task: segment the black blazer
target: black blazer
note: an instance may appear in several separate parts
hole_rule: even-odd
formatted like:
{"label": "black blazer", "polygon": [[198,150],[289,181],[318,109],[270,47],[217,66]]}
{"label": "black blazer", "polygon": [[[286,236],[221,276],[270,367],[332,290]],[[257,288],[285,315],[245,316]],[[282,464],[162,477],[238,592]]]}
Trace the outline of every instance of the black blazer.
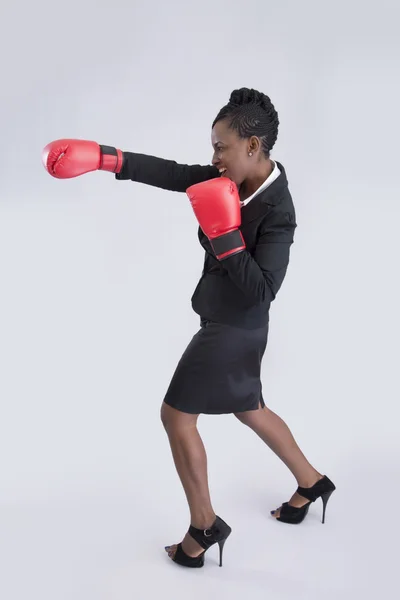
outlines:
{"label": "black blazer", "polygon": [[[231,256],[221,261],[217,260],[208,239],[199,226],[198,234],[199,240],[205,251],[203,272],[191,299],[193,310],[203,318],[247,329],[262,327],[269,322],[269,308],[283,282],[289,262],[290,247],[294,240],[294,231],[297,226],[295,211],[284,167],[277,161],[281,174],[273,183],[241,209],[242,221],[240,229],[246,244],[246,250]],[[220,176],[217,168],[210,166],[178,164],[174,161],[137,153],[123,152],[123,166],[121,172],[114,177],[119,180],[131,180],[172,191],[183,192],[192,185]]]}

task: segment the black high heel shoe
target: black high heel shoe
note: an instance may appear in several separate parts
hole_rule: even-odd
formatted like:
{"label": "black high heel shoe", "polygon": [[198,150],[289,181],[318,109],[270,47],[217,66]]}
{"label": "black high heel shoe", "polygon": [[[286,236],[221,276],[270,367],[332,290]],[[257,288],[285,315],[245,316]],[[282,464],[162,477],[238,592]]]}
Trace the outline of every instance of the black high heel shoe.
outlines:
{"label": "black high heel shoe", "polygon": [[219,545],[219,555],[220,559],[219,566],[222,566],[223,547],[232,530],[230,526],[217,516],[212,526],[208,529],[198,529],[190,525],[188,532],[204,550],[198,557],[189,557],[182,549],[182,543],[178,544],[173,561],[183,566],[194,568],[200,568],[204,566],[205,554],[210,547],[216,543]]}
{"label": "black high heel shoe", "polygon": [[[331,495],[336,488],[332,481],[326,476],[326,475],[309,488],[304,488],[299,486],[296,491],[299,494],[310,501],[307,504],[299,508],[291,506],[288,502],[283,503],[280,510],[280,516],[275,519],[285,523],[296,524],[302,523],[307,514],[311,503],[321,497],[323,505],[322,523],[325,523],[325,515],[327,503]],[[272,515],[275,511],[271,511]]]}

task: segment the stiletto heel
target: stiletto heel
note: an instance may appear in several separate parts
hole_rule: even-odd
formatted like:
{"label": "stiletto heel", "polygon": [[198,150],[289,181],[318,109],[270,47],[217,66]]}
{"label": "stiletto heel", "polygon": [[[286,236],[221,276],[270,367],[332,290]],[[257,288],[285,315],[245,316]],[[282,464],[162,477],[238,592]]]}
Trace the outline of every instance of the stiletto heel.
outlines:
{"label": "stiletto heel", "polygon": [[204,566],[204,560],[205,554],[210,547],[216,543],[219,545],[220,561],[219,566],[222,567],[222,554],[225,543],[232,531],[230,526],[218,516],[211,527],[207,529],[198,529],[190,525],[188,532],[191,536],[204,550],[198,557],[191,557],[186,554],[182,547],[182,543],[178,544],[175,554],[172,560],[180,565],[193,568],[200,568]]}
{"label": "stiletto heel", "polygon": [[328,500],[331,495],[336,488],[332,481],[325,475],[322,479],[316,482],[312,487],[308,488],[298,487],[296,492],[310,501],[302,507],[295,507],[286,502],[282,504],[279,517],[275,519],[285,523],[294,524],[298,524],[303,521],[307,514],[311,503],[321,497],[323,504],[323,512],[322,523],[325,523],[325,513]]}
{"label": "stiletto heel", "polygon": [[219,546],[220,561],[219,566],[222,567],[222,558],[224,545],[226,541],[227,538],[225,538],[225,539],[218,542]]}
{"label": "stiletto heel", "polygon": [[334,490],[333,490],[326,492],[321,495],[322,500],[323,504],[323,510],[322,523],[325,523],[325,517],[326,507],[329,499]]}

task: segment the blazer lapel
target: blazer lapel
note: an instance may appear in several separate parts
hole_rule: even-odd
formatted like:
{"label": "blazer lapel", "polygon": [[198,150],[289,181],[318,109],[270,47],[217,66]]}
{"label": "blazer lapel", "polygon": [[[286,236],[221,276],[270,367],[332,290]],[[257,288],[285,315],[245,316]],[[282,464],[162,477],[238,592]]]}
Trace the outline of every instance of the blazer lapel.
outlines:
{"label": "blazer lapel", "polygon": [[243,206],[241,210],[242,220],[242,226],[256,219],[269,211],[271,206],[275,206],[281,198],[283,189],[287,187],[288,184],[285,171],[282,165],[277,162],[277,164],[281,172],[278,178],[267,188],[256,196],[247,204]]}

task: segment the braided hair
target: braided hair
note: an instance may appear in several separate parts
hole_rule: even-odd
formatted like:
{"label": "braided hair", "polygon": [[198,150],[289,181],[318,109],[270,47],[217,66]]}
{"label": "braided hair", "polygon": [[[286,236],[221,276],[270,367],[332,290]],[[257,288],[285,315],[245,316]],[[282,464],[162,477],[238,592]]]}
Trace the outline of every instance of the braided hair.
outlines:
{"label": "braided hair", "polygon": [[212,128],[220,120],[227,119],[229,123],[229,127],[237,132],[238,136],[243,139],[256,135],[260,140],[262,150],[267,159],[277,139],[279,122],[278,115],[269,97],[262,93],[253,89],[246,88],[242,88],[233,91],[230,96],[229,102],[220,110],[212,125]]}

